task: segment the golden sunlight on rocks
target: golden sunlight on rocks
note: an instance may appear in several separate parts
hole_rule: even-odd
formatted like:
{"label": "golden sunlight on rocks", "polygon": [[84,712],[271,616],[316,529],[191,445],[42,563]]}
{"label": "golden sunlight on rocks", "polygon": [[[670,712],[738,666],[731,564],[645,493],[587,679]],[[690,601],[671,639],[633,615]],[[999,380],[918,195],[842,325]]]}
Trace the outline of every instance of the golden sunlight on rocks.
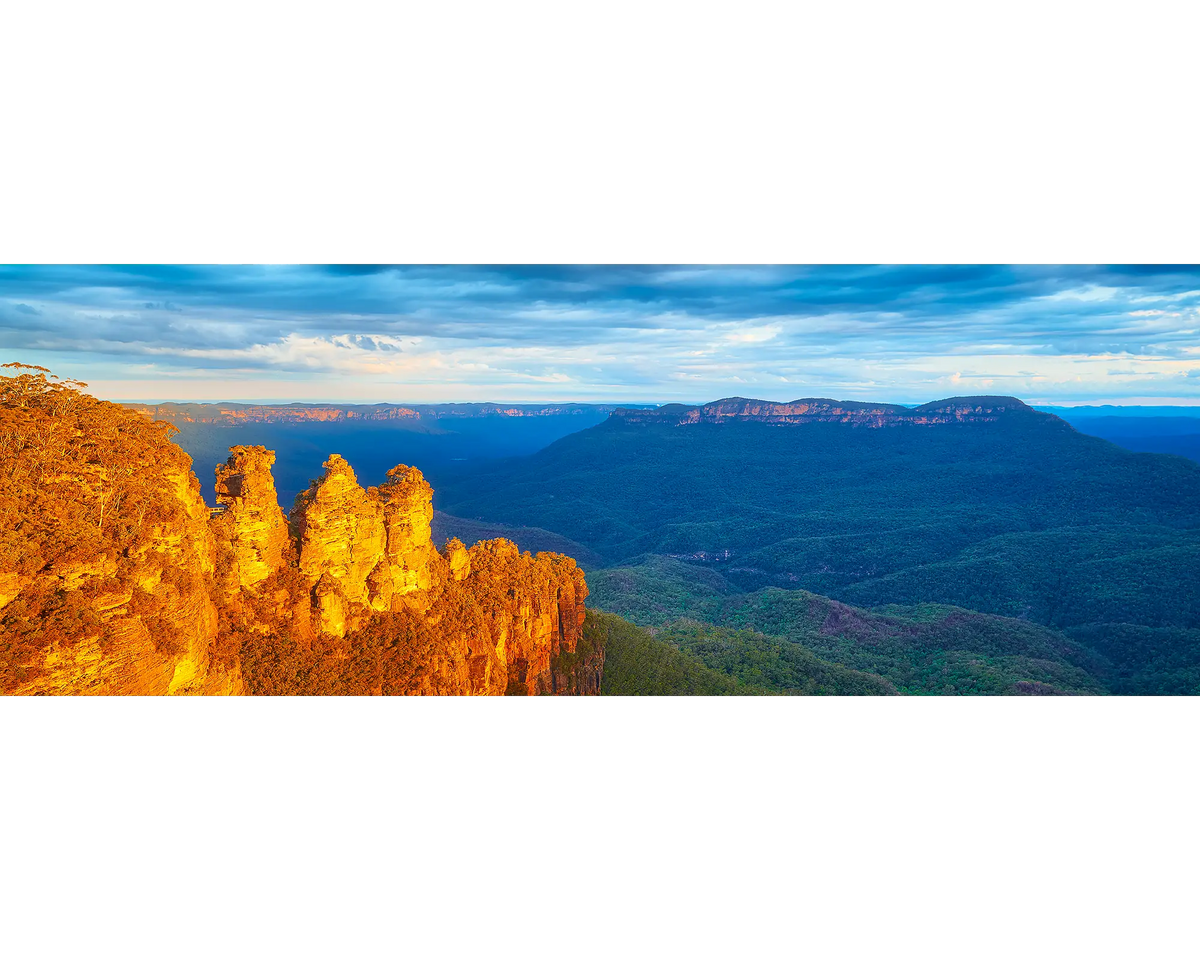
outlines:
{"label": "golden sunlight on rocks", "polygon": [[225,511],[217,517],[215,526],[222,538],[228,541],[233,554],[234,576],[238,585],[247,588],[254,587],[284,565],[284,550],[288,540],[287,524],[278,503],[278,497],[270,470],[275,458],[275,454],[261,446],[236,446],[231,448],[227,462],[216,469],[216,499]]}
{"label": "golden sunlight on rocks", "polygon": [[188,456],[170,440],[171,426],[80,393],[70,381],[54,383],[41,372],[0,379],[0,439],[19,455],[6,459],[0,503],[0,551],[7,561],[0,575],[0,692],[27,694],[496,694],[598,693],[604,649],[579,651],[588,587],[573,559],[556,554],[522,554],[509,541],[493,540],[468,548],[454,539],[440,553],[431,541],[432,489],[417,468],[398,465],[378,488],[362,489],[349,462],[334,453],[285,521],[271,472],[275,454],[260,446],[235,446],[216,472],[217,511],[205,506]]}

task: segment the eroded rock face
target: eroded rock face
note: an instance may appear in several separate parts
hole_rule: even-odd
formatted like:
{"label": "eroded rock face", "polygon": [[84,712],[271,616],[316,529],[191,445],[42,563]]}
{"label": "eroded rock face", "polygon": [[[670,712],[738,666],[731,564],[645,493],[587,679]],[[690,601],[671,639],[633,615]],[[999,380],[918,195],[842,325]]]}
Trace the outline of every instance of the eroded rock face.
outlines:
{"label": "eroded rock face", "polygon": [[[463,557],[471,566],[459,562],[460,577],[448,576],[432,599],[428,610],[416,623],[412,646],[423,650],[422,662],[408,673],[386,678],[370,692],[415,695],[521,695],[598,693],[603,651],[580,651],[586,587],[582,573],[571,559],[556,554],[522,555],[509,540],[479,542],[469,550],[448,546],[446,553]],[[374,625],[363,628],[369,635]]]}
{"label": "eroded rock face", "polygon": [[275,406],[265,405],[204,403],[167,403],[163,404],[126,404],[128,408],[153,419],[182,422],[235,423],[285,423],[372,420],[404,420],[420,418],[419,412],[411,408],[387,404],[335,406],[292,404]]}
{"label": "eroded rock face", "polygon": [[584,416],[592,412],[607,414],[615,407],[591,404],[554,404],[502,405],[491,403],[457,403],[405,406],[391,404],[347,405],[308,405],[304,404],[266,405],[224,403],[175,403],[149,404],[131,403],[123,406],[151,419],[171,422],[234,423],[273,423],[389,421],[428,418],[435,420],[492,417],[519,418],[573,415]]}
{"label": "eroded rock face", "polygon": [[385,553],[386,535],[382,509],[377,492],[370,494],[360,486],[350,464],[335,453],[324,464],[325,474],[298,497],[291,513],[292,529],[299,549],[299,568],[302,575],[314,585],[325,576],[336,582],[347,601],[366,605],[370,599],[368,580]]}
{"label": "eroded rock face", "polygon": [[431,539],[432,503],[432,488],[417,468],[399,465],[388,472],[388,480],[378,488],[386,534],[386,565],[391,574],[393,603],[411,595],[419,595],[409,599],[413,607],[428,606],[428,594],[433,585],[433,572],[438,556]]}
{"label": "eroded rock face", "polygon": [[[67,556],[25,580],[6,613],[16,615],[29,606],[28,617],[44,618],[49,633],[43,655],[16,675],[17,684],[4,692],[18,694],[99,695],[232,694],[243,690],[237,669],[210,669],[210,647],[217,633],[218,613],[209,591],[214,571],[215,545],[199,486],[185,460],[165,463],[144,474],[148,488],[140,494],[155,504],[158,521],[148,525],[125,549],[104,549],[84,557]],[[34,614],[39,597],[59,610],[72,610],[69,621],[43,607]]]}
{"label": "eroded rock face", "polygon": [[344,603],[341,607],[329,600],[318,605],[318,630],[341,637],[355,620],[355,608],[362,607],[360,614],[391,611],[406,607],[421,613],[428,609],[437,574],[445,565],[432,543],[430,525],[432,518],[432,489],[417,469],[402,464],[388,472],[388,480],[378,488],[362,489],[350,465],[336,453],[325,462],[325,474],[298,498],[292,513],[292,525],[298,541],[300,573],[313,584],[328,580],[323,590],[326,596],[336,583]]}
{"label": "eroded rock face", "polygon": [[444,553],[449,565],[451,578],[459,582],[470,575],[471,569],[469,552],[460,540],[456,537],[447,541],[445,546]]}
{"label": "eroded rock face", "polygon": [[405,615],[414,634],[408,645],[422,650],[423,662],[401,677],[380,681],[379,692],[492,695],[501,694],[598,693],[602,653],[585,662],[577,649],[582,633],[587,589],[583,574],[571,558],[554,554],[521,554],[512,542],[500,539],[478,543],[469,550],[455,538],[440,553],[431,543],[432,490],[417,468],[398,465],[378,489],[362,490],[344,459],[334,456],[326,464],[326,474],[298,498],[291,518],[299,549],[299,571],[311,594],[313,633],[342,639],[360,630],[380,631],[377,614]]}
{"label": "eroded rock face", "polygon": [[278,497],[271,470],[276,455],[262,446],[236,446],[231,448],[228,460],[216,468],[216,500],[225,510],[214,523],[215,533],[229,545],[233,559],[232,580],[241,588],[253,588],[284,566],[284,552],[288,545],[287,523],[278,503]]}
{"label": "eroded rock face", "polygon": [[418,470],[400,464],[380,487],[363,490],[346,460],[331,455],[322,477],[298,498],[288,526],[279,510],[271,470],[275,454],[261,447],[237,446],[216,473],[220,514],[211,517],[187,455],[169,439],[169,427],[52,381],[41,372],[0,379],[0,436],[9,454],[0,466],[0,691],[7,694],[181,694],[304,693],[475,694],[597,692],[589,672],[600,669],[594,651],[578,651],[587,587],[573,560],[555,554],[523,555],[508,541],[489,541],[468,549],[455,539],[440,553],[431,541],[432,491]]}

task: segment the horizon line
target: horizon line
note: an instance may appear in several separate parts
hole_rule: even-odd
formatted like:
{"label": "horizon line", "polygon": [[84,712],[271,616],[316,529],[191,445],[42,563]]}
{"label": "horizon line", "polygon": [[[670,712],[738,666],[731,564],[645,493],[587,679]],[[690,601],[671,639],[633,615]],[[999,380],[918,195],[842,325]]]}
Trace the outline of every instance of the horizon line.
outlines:
{"label": "horizon line", "polygon": [[[177,404],[211,405],[230,404],[285,406],[297,405],[426,407],[453,405],[496,405],[545,407],[563,405],[591,407],[654,406],[678,405],[698,407],[731,399],[740,399],[766,403],[785,404],[806,400],[825,399],[835,402],[872,403],[912,407],[956,398],[951,396],[916,402],[907,401],[869,400],[828,397],[799,397],[786,400],[778,400],[759,397],[736,397],[732,395],[703,401],[625,399],[609,401],[564,399],[546,400],[459,400],[421,401],[387,400],[363,401],[328,399],[287,400],[270,398],[174,399],[159,398],[149,399],[111,398],[109,402],[125,405],[136,404],[146,405]],[[1200,399],[1173,397],[1128,398],[1125,402],[1111,399],[1085,400],[1027,400],[1010,394],[962,394],[957,397],[1011,397],[1031,407],[1069,409],[1095,407],[1141,408],[1146,407],[1200,407]]]}

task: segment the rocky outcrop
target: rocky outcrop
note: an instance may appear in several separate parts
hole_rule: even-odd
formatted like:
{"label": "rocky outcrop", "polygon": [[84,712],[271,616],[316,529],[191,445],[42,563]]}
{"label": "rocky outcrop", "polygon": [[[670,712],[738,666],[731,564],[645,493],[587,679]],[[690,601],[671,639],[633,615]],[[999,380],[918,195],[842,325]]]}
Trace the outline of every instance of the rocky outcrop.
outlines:
{"label": "rocky outcrop", "polygon": [[587,589],[583,574],[571,558],[550,554],[520,554],[514,544],[503,539],[478,543],[469,550],[471,573],[463,582],[487,613],[486,628],[495,645],[497,665],[494,672],[503,667],[506,692],[532,695],[552,693],[568,684],[555,682],[553,661],[562,654],[575,654],[581,639]]}
{"label": "rocky outcrop", "polygon": [[455,580],[460,581],[469,575],[471,571],[470,558],[469,552],[458,538],[452,538],[446,542],[444,553],[449,565],[451,577]]}
{"label": "rocky outcrop", "polygon": [[928,403],[911,409],[908,416],[912,423],[947,423],[967,421],[995,421],[1005,415],[1022,414],[1051,418],[1051,414],[1040,414],[1019,399],[1013,397],[978,396],[974,397],[956,397]]}
{"label": "rocky outcrop", "polygon": [[171,426],[83,394],[73,381],[55,382],[38,367],[0,379],[0,604],[0,694],[224,694],[253,693],[524,694],[597,692],[600,652],[579,649],[587,586],[573,559],[556,554],[529,555],[507,540],[489,540],[468,549],[457,538],[438,551],[431,537],[432,490],[418,469],[399,464],[379,487],[362,488],[347,461],[334,453],[285,521],[271,473],[275,453],[260,446],[236,446],[216,472],[217,510],[205,506],[188,456],[170,440]]}
{"label": "rocky outcrop", "polygon": [[699,406],[670,404],[652,410],[622,408],[613,412],[612,417],[624,423],[679,426],[702,423],[755,422],[775,424],[844,423],[872,428],[902,425],[934,425],[968,421],[979,422],[994,421],[1007,414],[1024,413],[1039,415],[1020,400],[1010,397],[962,397],[937,401],[913,408],[896,405],[822,399],[802,399],[784,403],[738,398],[730,398]]}
{"label": "rocky outcrop", "polygon": [[327,580],[326,593],[336,585],[343,597],[352,603],[367,606],[373,598],[369,579],[385,553],[386,537],[383,515],[377,491],[367,492],[358,483],[350,464],[335,453],[324,464],[324,475],[298,496],[290,516],[292,532],[298,544],[300,574],[314,585],[323,578]]}
{"label": "rocky outcrop", "polygon": [[[323,603],[318,607],[318,630],[340,636],[355,621],[350,612],[360,608],[362,616],[407,607],[421,613],[428,609],[430,594],[438,568],[445,565],[431,541],[432,489],[417,469],[402,465],[389,471],[387,483],[364,491],[349,464],[336,453],[324,463],[325,474],[298,497],[290,517],[298,545],[300,573],[314,586],[322,582]],[[344,604],[331,600],[331,592],[335,587]]]}
{"label": "rocky outcrop", "polygon": [[418,469],[399,464],[380,487],[363,490],[345,459],[334,454],[325,464],[325,474],[298,498],[290,519],[298,546],[298,570],[312,598],[313,636],[352,637],[357,631],[379,629],[378,614],[407,615],[417,635],[414,645],[425,643],[431,630],[436,636],[425,665],[400,686],[408,693],[529,694],[597,692],[602,659],[574,660],[581,637],[587,589],[583,574],[571,558],[555,554],[530,555],[503,538],[481,542],[468,549],[455,538],[440,553],[431,542],[432,490]]}
{"label": "rocky outcrop", "polygon": [[[377,617],[346,637],[351,645],[348,673],[360,675],[375,668],[381,675],[362,692],[419,695],[522,695],[598,693],[603,651],[581,650],[586,583],[572,559],[557,555],[519,553],[512,543],[499,540],[478,543],[468,550],[471,569],[460,566],[461,579],[448,578],[433,597],[428,611],[420,617],[404,609],[386,619]],[[422,651],[416,662],[393,669],[386,663],[381,671],[371,665],[379,655],[371,639],[387,635],[388,625],[402,625],[408,649]]]}
{"label": "rocky outcrop", "polygon": [[[218,611],[211,595],[217,548],[189,458],[157,430],[114,414],[112,406],[88,397],[55,397],[47,390],[45,398],[58,400],[52,422],[26,407],[24,418],[14,415],[13,407],[0,402],[0,433],[21,444],[23,434],[59,437],[58,446],[32,445],[5,467],[0,485],[0,528],[22,538],[8,541],[10,569],[0,583],[0,692],[15,694],[142,695],[242,692],[238,669],[212,668],[210,654],[218,625]],[[70,418],[60,411],[70,401]]]}
{"label": "rocky outcrop", "polygon": [[[431,536],[432,506],[432,489],[418,469],[400,464],[387,473],[388,480],[378,488],[386,538],[384,555],[381,562],[390,578],[390,596],[393,610],[402,604],[422,612],[428,608],[430,591],[434,588],[434,579],[444,565],[433,545]],[[376,603],[375,609],[387,609]]]}
{"label": "rocky outcrop", "polygon": [[276,454],[261,446],[237,446],[230,448],[229,460],[216,468],[216,499],[223,511],[215,517],[214,530],[219,541],[228,546],[232,567],[230,578],[236,586],[251,589],[282,568],[288,541],[287,524],[279,504],[271,469]]}

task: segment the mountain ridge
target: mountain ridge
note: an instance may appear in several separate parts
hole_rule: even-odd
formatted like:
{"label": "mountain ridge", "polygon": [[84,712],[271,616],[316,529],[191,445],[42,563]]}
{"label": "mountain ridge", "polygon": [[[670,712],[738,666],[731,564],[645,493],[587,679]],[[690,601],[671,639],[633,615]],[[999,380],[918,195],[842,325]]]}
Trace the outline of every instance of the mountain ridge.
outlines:
{"label": "mountain ridge", "polygon": [[896,404],[833,400],[828,398],[803,398],[785,402],[768,401],[738,397],[730,397],[698,405],[671,404],[651,410],[623,407],[614,410],[609,418],[629,423],[662,423],[679,426],[700,423],[718,423],[734,421],[791,424],[822,422],[845,422],[877,428],[902,423],[927,425],[958,422],[982,422],[993,421],[1005,415],[1039,413],[1018,398],[1002,396],[968,396],[947,398],[911,407]]}
{"label": "mountain ridge", "polygon": [[[720,578],[712,587],[691,587],[656,568],[637,574],[637,604],[615,612],[652,611],[681,599],[677,614],[707,617],[697,598],[729,590],[749,593],[767,588],[800,589],[860,608],[941,604],[1087,636],[1089,645],[1121,667],[1112,682],[1124,689],[1178,691],[1189,683],[1188,651],[1200,641],[1200,465],[1179,457],[1132,452],[1008,398],[945,398],[891,417],[886,429],[875,429],[880,411],[868,405],[867,426],[846,415],[801,417],[794,425],[752,415],[687,418],[696,408],[668,407],[665,417],[636,411],[563,438],[531,456],[484,465],[467,476],[442,481],[440,508],[452,514],[547,529],[596,551],[605,560],[596,584],[645,556],[677,559]],[[746,415],[749,401],[731,397],[726,410]]]}

